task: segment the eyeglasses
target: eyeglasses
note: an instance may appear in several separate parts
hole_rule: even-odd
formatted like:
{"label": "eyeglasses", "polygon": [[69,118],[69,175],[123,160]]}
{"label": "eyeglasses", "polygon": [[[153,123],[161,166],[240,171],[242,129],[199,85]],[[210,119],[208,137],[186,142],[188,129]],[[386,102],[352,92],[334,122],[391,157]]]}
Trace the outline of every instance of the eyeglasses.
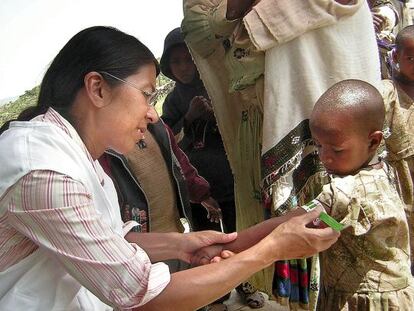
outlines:
{"label": "eyeglasses", "polygon": [[157,101],[158,93],[156,89],[154,92],[149,92],[141,89],[135,85],[135,84],[120,78],[109,73],[105,71],[100,71],[99,73],[107,75],[115,79],[124,83],[129,86],[134,88],[142,93],[146,100],[148,105],[152,106],[156,106],[155,105]]}

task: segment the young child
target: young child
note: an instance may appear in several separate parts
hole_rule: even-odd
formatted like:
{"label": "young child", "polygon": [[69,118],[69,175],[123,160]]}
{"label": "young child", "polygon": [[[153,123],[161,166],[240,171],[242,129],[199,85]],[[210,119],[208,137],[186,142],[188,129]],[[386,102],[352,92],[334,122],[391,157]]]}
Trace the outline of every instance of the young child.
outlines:
{"label": "young child", "polygon": [[[389,168],[376,154],[377,149],[381,142],[385,111],[381,95],[376,88],[366,82],[358,80],[344,80],[334,85],[321,96],[315,105],[310,118],[310,129],[322,163],[327,170],[327,182],[318,196],[304,207],[295,209],[284,216],[284,221],[307,210],[323,207],[327,213],[344,227],[338,240],[332,247],[320,254],[321,272],[321,283],[317,308],[322,311],[347,310],[411,310],[414,305],[414,281],[410,271],[409,244],[408,227],[403,204],[393,184],[393,177]],[[210,258],[219,253],[220,248],[236,252],[242,251],[256,242],[254,236],[262,236],[266,234],[252,226],[248,234],[240,233],[235,241],[215,249],[204,250],[198,255],[205,258]],[[224,258],[232,254],[225,252],[220,254]],[[277,226],[277,217],[272,219]]]}
{"label": "young child", "polygon": [[414,288],[410,268],[408,227],[403,205],[394,186],[387,164],[375,155],[382,138],[382,130],[385,114],[382,96],[374,87],[365,82],[357,80],[345,80],[334,85],[320,97],[313,110],[310,120],[310,127],[313,138],[318,149],[319,156],[329,175],[329,182],[314,202],[323,206],[332,217],[349,228],[343,230],[337,243],[321,254],[321,275],[322,279],[317,310],[412,310],[414,303]]}
{"label": "young child", "polygon": [[396,171],[400,194],[404,202],[410,231],[411,257],[411,261],[413,261],[414,249],[414,236],[413,232],[414,222],[414,26],[408,26],[398,33],[396,40],[396,45],[393,55],[393,80],[383,80],[383,94],[386,112],[386,124],[390,129],[390,135],[385,137],[385,141],[388,153],[388,159],[391,165]]}

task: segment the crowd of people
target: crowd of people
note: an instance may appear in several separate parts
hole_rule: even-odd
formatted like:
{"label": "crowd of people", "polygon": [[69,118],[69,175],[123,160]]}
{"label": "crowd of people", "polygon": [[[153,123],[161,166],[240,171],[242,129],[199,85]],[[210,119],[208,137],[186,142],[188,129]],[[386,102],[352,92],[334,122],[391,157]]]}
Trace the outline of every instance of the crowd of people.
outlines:
{"label": "crowd of people", "polygon": [[[225,301],[234,287],[248,308],[262,308],[265,301],[262,291],[291,310],[411,310],[414,303],[414,33],[410,1],[384,0],[183,0],[184,18],[181,26],[167,34],[160,63],[140,40],[115,28],[104,26],[89,27],[74,35],[57,54],[43,77],[37,104],[3,125],[0,131],[0,303],[1,310],[228,310]],[[161,117],[154,108],[157,97],[156,77],[161,73],[176,83],[163,102]]]}

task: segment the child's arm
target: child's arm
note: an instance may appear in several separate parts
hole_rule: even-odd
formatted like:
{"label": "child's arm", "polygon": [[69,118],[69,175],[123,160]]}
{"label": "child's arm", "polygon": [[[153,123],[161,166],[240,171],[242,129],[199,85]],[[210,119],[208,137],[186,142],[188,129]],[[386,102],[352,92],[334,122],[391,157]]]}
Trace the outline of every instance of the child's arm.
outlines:
{"label": "child's arm", "polygon": [[235,252],[240,252],[252,246],[258,242],[265,237],[277,227],[281,224],[296,216],[302,215],[306,213],[302,208],[297,208],[282,216],[271,218],[244,230],[238,233],[238,238],[231,243],[225,245],[225,249]]}
{"label": "child's arm", "polygon": [[[238,253],[256,244],[268,235],[281,224],[288,221],[296,216],[300,216],[307,213],[304,208],[296,208],[285,215],[269,219],[244,230],[238,233],[238,238],[232,242],[224,245],[215,245],[204,248],[198,252],[195,258],[191,263],[195,265],[211,263],[210,262],[213,258],[220,255],[223,250],[228,250],[232,252]],[[320,213],[323,209],[320,207],[316,207],[310,214],[314,215],[313,219],[317,218]],[[300,232],[302,228],[298,227],[297,232],[298,235],[316,234],[318,230],[312,229],[314,231],[306,232]]]}

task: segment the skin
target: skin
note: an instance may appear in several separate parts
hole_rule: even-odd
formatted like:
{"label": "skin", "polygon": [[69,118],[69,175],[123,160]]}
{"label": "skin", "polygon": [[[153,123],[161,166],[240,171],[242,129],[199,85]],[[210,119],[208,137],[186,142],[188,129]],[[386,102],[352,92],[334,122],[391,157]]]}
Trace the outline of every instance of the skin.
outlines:
{"label": "skin", "polygon": [[[329,228],[317,229],[311,228],[310,223],[318,217],[322,209],[318,207],[311,212],[307,213],[302,208],[298,208],[282,216],[269,219],[263,222],[239,232],[237,239],[225,245],[215,245],[207,247],[199,251],[193,258],[192,264],[204,265],[213,262],[221,262],[221,259],[226,259],[237,253],[239,253],[260,242],[273,231],[275,227],[280,229],[285,234],[280,237],[282,241],[278,242],[280,260],[296,258],[307,258],[312,251],[308,248],[323,248],[334,241],[330,240],[335,236],[335,240],[339,237],[339,233]],[[290,251],[296,252],[293,258]],[[293,241],[298,237],[299,241]],[[293,249],[292,245],[297,245]],[[284,250],[288,253],[283,254]]]}
{"label": "skin", "polygon": [[197,71],[196,67],[189,52],[187,47],[183,44],[181,44],[171,49],[169,61],[170,68],[171,72],[175,78],[179,81],[184,84],[190,84],[194,79],[196,75]]}
{"label": "skin", "polygon": [[[133,149],[135,145],[143,136],[148,124],[154,116],[142,92],[126,84],[122,83],[112,88],[98,72],[90,72],[85,76],[84,81],[85,86],[78,94],[73,105],[72,111],[73,119],[75,120],[77,129],[87,148],[95,160],[108,148],[112,149],[122,154],[124,154]],[[155,91],[155,81],[156,73],[154,65],[150,64],[140,68],[140,70],[126,79],[141,89],[150,92]]]}
{"label": "skin", "polygon": [[220,219],[222,219],[222,212],[217,201],[214,198],[210,197],[209,198],[201,202],[201,203],[203,206],[207,211],[207,218],[212,222],[219,223]]}
{"label": "skin", "polygon": [[[317,216],[314,212],[292,219],[283,225],[280,221],[268,222],[258,226],[259,237],[264,239],[256,245],[225,261],[212,265],[203,266],[172,274],[170,283],[158,296],[137,310],[194,310],[217,299],[254,273],[271,264],[277,259],[294,258],[310,255],[327,248],[337,240],[339,234],[330,229],[310,229],[304,226]],[[77,95],[70,112],[76,129],[93,157],[97,158],[109,147],[121,152],[129,152],[143,135],[149,122],[153,122],[154,115],[141,92],[123,83],[111,88],[99,73],[91,72],[85,76],[84,87]],[[195,254],[200,248],[219,243],[228,243],[236,239],[237,233],[227,235],[212,231],[183,234],[175,233],[128,233],[125,240],[139,244],[147,253],[153,262],[176,258],[189,262],[195,262]],[[155,88],[155,65],[146,65],[126,79],[138,87],[150,92]],[[298,245],[294,248],[289,246]]]}
{"label": "skin", "polygon": [[197,119],[210,120],[214,120],[214,116],[213,109],[209,100],[202,96],[196,96],[191,100],[188,111],[184,117],[187,123],[187,124],[191,124],[193,122]]}
{"label": "skin", "polygon": [[[106,149],[110,148],[122,153],[126,153],[132,150],[145,133],[148,123],[156,122],[158,116],[154,108],[148,105],[147,100],[143,94],[138,90],[125,84],[120,84],[114,87],[110,87],[99,73],[91,72],[86,75],[84,81],[84,87],[77,95],[71,111],[72,118],[75,122],[75,127],[94,159],[99,158]],[[225,235],[214,232],[195,233],[184,235],[173,233],[169,234],[135,234],[131,232],[125,237],[128,241],[140,244],[148,253],[151,259],[155,261],[176,258],[189,262],[193,252],[201,247],[220,241],[219,243],[231,241],[235,238],[235,234]],[[140,68],[136,73],[125,79],[130,82],[135,84],[138,88],[150,92],[154,91],[156,72],[153,63]]]}
{"label": "skin", "polygon": [[[176,79],[180,82],[184,84],[191,84],[194,80],[197,74],[197,70],[187,47],[183,44],[172,48],[170,53],[169,64],[171,72]],[[191,101],[188,111],[184,117],[187,123],[190,124],[195,120],[199,118],[208,119],[214,118],[213,111],[211,104],[209,100],[202,96],[195,96]]]}
{"label": "skin", "polygon": [[381,131],[375,131],[371,132],[358,125],[352,115],[344,110],[335,112],[330,111],[313,113],[310,120],[310,127],[313,138],[318,149],[319,157],[326,169],[328,173],[339,175],[351,175],[355,173],[363,167],[366,166],[373,157],[381,141],[382,135]]}
{"label": "skin", "polygon": [[[213,264],[201,266],[172,274],[171,281],[162,293],[142,307],[135,310],[194,310],[213,301],[232,289],[245,280],[254,273],[272,264],[276,260],[306,257],[331,246],[340,235],[330,228],[320,229],[307,228],[306,225],[316,218],[320,212],[319,208],[311,212],[297,217],[282,217],[271,219],[239,233],[245,238],[240,239],[252,247],[247,248],[239,242],[234,247],[242,251],[228,259]],[[208,261],[205,257],[201,260]],[[212,259],[215,255],[210,255]]]}
{"label": "skin", "polygon": [[393,80],[414,100],[414,38],[412,39],[406,39],[403,41],[402,48],[393,53],[393,62],[399,65],[399,71],[394,72]]}
{"label": "skin", "polygon": [[[383,116],[383,105],[381,96],[373,87],[364,82],[355,80],[342,81],[334,86],[323,95],[316,104],[310,119],[310,126],[313,137],[317,145],[321,161],[330,173],[341,175],[348,175],[353,174],[368,164],[373,157],[382,139],[382,132],[376,129],[381,127]],[[239,233],[238,238],[234,241],[225,245],[211,246],[199,251],[196,258],[200,264],[206,264],[212,261],[217,262],[230,257],[235,253],[255,244],[257,240],[268,234],[270,227],[281,223],[305,212],[302,208],[297,208],[284,216],[271,219]],[[372,117],[360,117],[368,112]]]}
{"label": "skin", "polygon": [[[217,201],[212,197],[210,197],[205,200],[201,202],[201,203],[208,213],[207,218],[212,222],[216,222],[217,224],[221,218],[222,220],[222,212]],[[147,115],[148,118],[150,123],[156,123],[160,120],[159,116],[157,112],[153,106],[151,106]],[[145,140],[145,137],[141,138]]]}

